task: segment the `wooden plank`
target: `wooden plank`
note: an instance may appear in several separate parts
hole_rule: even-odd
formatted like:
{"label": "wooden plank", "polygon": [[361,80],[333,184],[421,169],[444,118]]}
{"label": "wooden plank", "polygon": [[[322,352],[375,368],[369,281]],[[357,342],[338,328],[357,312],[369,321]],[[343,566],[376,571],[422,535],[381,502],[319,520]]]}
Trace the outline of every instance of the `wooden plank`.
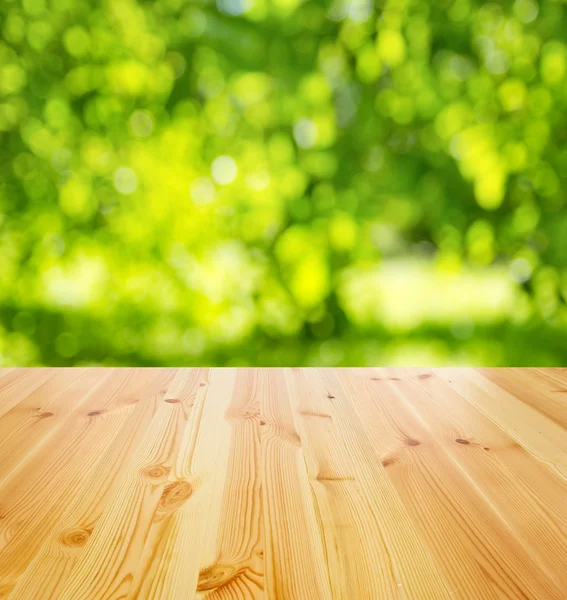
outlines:
{"label": "wooden plank", "polygon": [[[154,516],[160,505],[166,504],[183,494],[184,486],[168,486],[168,476],[175,461],[186,420],[182,403],[163,400],[139,444],[130,458],[113,496],[109,501],[59,596],[60,600],[91,600],[127,597]],[[163,399],[166,394],[165,389],[160,391]]]}
{"label": "wooden plank", "polygon": [[[172,503],[168,502],[156,512],[146,543],[141,561],[128,597],[158,600],[165,598],[173,600],[195,598],[199,584],[201,557],[208,542],[210,543],[211,526],[216,520],[220,484],[224,480],[228,459],[230,427],[225,415],[232,397],[236,371],[232,369],[214,369],[207,379],[202,376],[181,442],[178,457],[170,473],[170,480],[186,483],[187,493],[179,493]],[[220,567],[213,573],[210,583],[221,584],[223,575],[228,572]]]}
{"label": "wooden plank", "polygon": [[0,418],[14,407],[29,394],[53,375],[57,371],[54,369],[14,369],[5,375],[0,382]]}
{"label": "wooden plank", "polygon": [[265,535],[265,585],[268,598],[284,598],[288,600],[302,600],[309,598],[328,600],[332,598],[328,569],[304,459],[301,447],[301,440],[295,427],[285,380],[282,372],[276,368],[256,371],[260,404],[262,460],[261,474],[263,487],[262,493]]}
{"label": "wooden plank", "polygon": [[[124,378],[114,388],[115,378],[113,384],[112,403],[101,416],[93,421],[89,432],[81,441],[91,451],[82,451],[80,457],[84,468],[88,469],[88,476],[73,494],[28,567],[18,580],[10,596],[10,600],[37,598],[44,600],[58,599],[61,591],[99,520],[104,509],[114,493],[130,457],[139,443],[151,421],[164,399],[163,391],[172,377],[171,370],[130,369],[123,372]],[[26,547],[31,556],[39,542],[34,537],[35,547]],[[105,439],[111,440],[108,450],[104,451]],[[112,440],[112,430],[117,432]]]}
{"label": "wooden plank", "polygon": [[71,416],[42,449],[26,460],[18,471],[2,486],[0,501],[4,518],[0,520],[0,599],[6,596],[14,586],[18,578],[37,551],[72,498],[87,480],[92,469],[112,442],[135,406],[127,398],[123,403],[117,392],[128,372],[124,370],[106,370],[103,374],[106,378],[101,386],[90,392],[86,400],[80,397],[76,400],[81,403],[80,410]]}
{"label": "wooden plank", "polygon": [[544,368],[538,367],[530,370],[538,371],[554,381],[559,384],[557,392],[561,391],[563,393],[567,393],[567,368]]}
{"label": "wooden plank", "polygon": [[469,477],[511,528],[556,583],[567,590],[567,573],[563,567],[567,552],[567,504],[563,501],[567,496],[567,483],[557,477],[494,424],[434,373],[406,369],[400,380],[389,380],[388,385],[413,408],[429,429],[440,446]]}
{"label": "wooden plank", "polygon": [[260,472],[260,399],[257,382],[257,371],[250,369],[241,369],[237,372],[234,393],[225,415],[231,430],[227,432],[228,454],[224,460],[223,468],[217,471],[217,498],[221,501],[212,504],[205,537],[213,543],[205,543],[201,560],[197,592],[197,597],[209,600],[220,600],[224,598],[255,599],[264,599],[264,558]]}
{"label": "wooden plank", "polygon": [[0,476],[0,486],[18,469],[22,462],[29,459],[33,452],[40,451],[42,444],[63,424],[70,414],[80,406],[109,375],[108,371],[100,371],[96,369],[62,369],[57,371],[47,380],[0,418],[0,462],[2,469]]}
{"label": "wooden plank", "polygon": [[567,428],[567,402],[565,396],[562,392],[556,394],[557,384],[550,391],[549,380],[544,375],[534,370],[524,369],[478,369],[482,374],[497,385],[539,412],[561,427]]}
{"label": "wooden plank", "polygon": [[0,369],[0,390],[1,390],[15,380],[19,378],[27,371],[30,369],[22,369],[4,367]]}
{"label": "wooden plank", "polygon": [[[367,442],[360,423],[336,382],[317,372],[294,369],[286,373],[294,415],[300,436],[324,545],[333,599],[414,598],[451,598],[448,590],[428,551],[407,516],[381,465],[377,460]],[[411,569],[405,563],[405,552],[412,553]]]}
{"label": "wooden plank", "polygon": [[488,500],[439,447],[426,425],[415,413],[392,389],[390,383],[399,381],[397,377],[387,380],[370,377],[367,370],[340,371],[339,378],[359,416],[369,440],[383,464],[407,511],[419,528],[436,558],[438,567],[448,580],[455,597],[466,599],[473,597],[492,598],[506,597],[517,598],[560,598],[564,595],[546,572],[532,560],[527,550]]}
{"label": "wooden plank", "polygon": [[458,368],[436,369],[437,374],[446,381],[463,396],[519,444],[563,479],[567,480],[567,440],[565,430],[526,404],[519,402],[517,398],[488,379],[474,369]]}

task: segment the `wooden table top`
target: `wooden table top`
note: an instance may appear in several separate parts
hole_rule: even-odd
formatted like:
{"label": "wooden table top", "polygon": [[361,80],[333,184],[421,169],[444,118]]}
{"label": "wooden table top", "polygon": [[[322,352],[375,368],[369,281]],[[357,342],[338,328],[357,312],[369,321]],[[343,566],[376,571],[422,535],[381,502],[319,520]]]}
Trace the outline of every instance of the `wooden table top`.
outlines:
{"label": "wooden table top", "polygon": [[75,369],[0,369],[0,598],[12,600],[207,599],[359,600],[402,599],[567,599],[567,369]]}

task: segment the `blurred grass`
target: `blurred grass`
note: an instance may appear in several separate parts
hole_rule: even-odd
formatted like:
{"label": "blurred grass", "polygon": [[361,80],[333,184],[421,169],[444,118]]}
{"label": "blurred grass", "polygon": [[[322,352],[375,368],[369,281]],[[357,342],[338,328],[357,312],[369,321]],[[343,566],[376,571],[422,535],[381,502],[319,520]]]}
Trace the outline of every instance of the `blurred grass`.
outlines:
{"label": "blurred grass", "polygon": [[567,16],[565,2],[521,0],[485,4],[468,0],[307,1],[285,0],[152,1],[2,0],[0,56],[0,365],[138,364],[283,365],[455,364],[512,365],[567,365]]}

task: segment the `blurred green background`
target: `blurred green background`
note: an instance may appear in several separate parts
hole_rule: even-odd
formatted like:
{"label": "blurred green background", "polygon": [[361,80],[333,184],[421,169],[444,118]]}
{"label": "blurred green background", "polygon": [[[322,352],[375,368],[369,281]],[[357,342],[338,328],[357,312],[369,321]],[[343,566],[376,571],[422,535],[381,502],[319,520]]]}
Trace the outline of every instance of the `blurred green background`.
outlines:
{"label": "blurred green background", "polygon": [[567,14],[564,2],[524,0],[486,4],[469,0],[306,1],[294,0],[107,0],[3,0],[1,5],[0,80],[0,365],[128,364],[133,365],[369,365],[374,364],[567,365]]}

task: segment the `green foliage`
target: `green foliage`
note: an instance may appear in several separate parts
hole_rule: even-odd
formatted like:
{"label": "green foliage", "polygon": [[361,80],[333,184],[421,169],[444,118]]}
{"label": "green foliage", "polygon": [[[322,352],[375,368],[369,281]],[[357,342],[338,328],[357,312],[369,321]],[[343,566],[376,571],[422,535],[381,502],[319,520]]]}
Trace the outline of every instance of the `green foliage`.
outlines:
{"label": "green foliage", "polygon": [[388,0],[375,6],[368,0],[217,0],[217,4],[182,0],[3,0],[0,59],[0,364],[84,364],[338,365],[383,363],[566,364],[567,358],[567,15],[563,2],[526,0],[484,4],[470,0]]}

